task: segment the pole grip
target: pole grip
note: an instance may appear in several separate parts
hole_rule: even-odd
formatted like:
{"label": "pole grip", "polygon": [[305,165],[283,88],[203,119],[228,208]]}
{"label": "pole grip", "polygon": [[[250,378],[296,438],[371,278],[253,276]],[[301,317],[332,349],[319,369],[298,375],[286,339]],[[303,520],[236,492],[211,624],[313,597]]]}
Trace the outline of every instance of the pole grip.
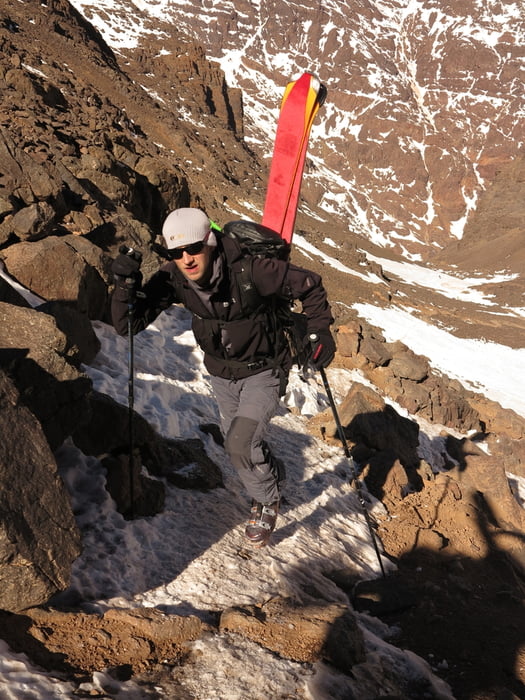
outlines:
{"label": "pole grip", "polygon": [[316,349],[315,347],[319,340],[319,337],[317,333],[311,333],[308,335],[312,350],[312,359],[315,363],[323,347],[320,345]]}
{"label": "pole grip", "polygon": [[119,247],[119,253],[130,257],[140,263],[142,260],[142,253],[138,250],[132,247],[128,246],[124,244]]}

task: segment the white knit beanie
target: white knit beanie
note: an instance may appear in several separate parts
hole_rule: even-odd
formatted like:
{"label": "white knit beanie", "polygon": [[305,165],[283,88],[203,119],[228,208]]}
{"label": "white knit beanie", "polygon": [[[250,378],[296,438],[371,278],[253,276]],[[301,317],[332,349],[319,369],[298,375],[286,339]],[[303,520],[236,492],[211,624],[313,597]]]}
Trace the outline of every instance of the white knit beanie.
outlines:
{"label": "white knit beanie", "polygon": [[171,249],[186,246],[204,240],[207,235],[206,245],[211,246],[216,246],[216,238],[214,234],[211,230],[210,220],[202,210],[195,208],[181,208],[173,211],[167,216],[162,228],[162,235],[165,241],[167,249]]}

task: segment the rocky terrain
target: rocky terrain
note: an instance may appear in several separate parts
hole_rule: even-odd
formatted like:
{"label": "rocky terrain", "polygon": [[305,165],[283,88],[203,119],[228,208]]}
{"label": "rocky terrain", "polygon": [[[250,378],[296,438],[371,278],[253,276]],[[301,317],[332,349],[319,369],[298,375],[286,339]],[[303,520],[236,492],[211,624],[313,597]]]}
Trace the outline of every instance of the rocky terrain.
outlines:
{"label": "rocky terrain", "polygon": [[[523,283],[518,276],[496,285],[491,309],[446,298],[386,274],[374,257],[395,259],[400,250],[445,268],[452,263],[468,274],[523,271],[523,168],[519,46],[514,34],[502,30],[490,51],[452,26],[439,58],[429,42],[440,36],[440,8],[405,17],[400,31],[386,10],[359,5],[345,20],[367,32],[381,20],[383,44],[364,63],[362,49],[330,33],[317,64],[353,65],[353,81],[331,86],[326,122],[335,133],[346,114],[364,115],[358,129],[367,139],[350,138],[344,149],[336,135],[312,153],[298,228],[317,247],[327,250],[326,233],[338,244],[338,260],[380,282],[348,276],[295,250],[294,261],[321,271],[335,307],[339,367],[361,370],[377,390],[349,394],[341,408],[345,429],[370,491],[384,502],[388,515],[377,527],[384,549],[398,565],[398,572],[377,590],[355,587],[351,572],[338,572],[338,584],[349,592],[355,605],[400,626],[399,644],[424,656],[454,656],[457,663],[441,671],[457,697],[477,700],[525,697],[523,643],[524,517],[505,472],[525,477],[524,419],[443,376],[401,343],[390,343],[346,305],[347,297],[386,306],[401,297],[423,317],[467,337],[484,337],[516,347],[522,346],[524,319],[508,310],[522,305]],[[0,258],[7,273],[46,303],[32,309],[14,287],[0,277],[0,407],[2,484],[0,533],[1,637],[51,670],[69,649],[66,671],[73,676],[107,665],[131,664],[134,673],[153,672],[156,656],[136,652],[137,662],[96,655],[81,659],[87,621],[42,608],[66,584],[81,543],[65,488],[57,475],[53,452],[70,436],[84,453],[106,460],[109,486],[122,512],[130,516],[129,486],[121,480],[130,458],[125,453],[126,409],[94,391],[83,369],[99,351],[91,320],[107,320],[111,261],[122,243],[142,249],[146,276],[159,264],[151,248],[165,213],[178,206],[201,206],[217,221],[257,215],[262,207],[267,166],[253,124],[245,121],[243,101],[272,96],[229,87],[217,63],[210,62],[211,35],[198,44],[180,23],[158,26],[157,38],[116,54],[88,21],[65,0],[0,3]],[[221,477],[200,446],[162,438],[136,416],[137,446],[146,469],[179,485],[213,489]],[[443,473],[437,476],[416,455],[418,428],[384,403],[388,396],[410,412],[448,429]],[[164,503],[161,482],[136,473],[134,515],[158,513]],[[151,649],[166,635],[165,620],[110,620],[101,625],[115,640],[138,624]],[[322,164],[351,185],[343,188],[350,199],[346,215],[331,210],[329,195],[315,175]],[[334,441],[335,431],[329,413],[313,419],[309,430],[320,439]],[[233,12],[223,40],[239,41],[240,20],[254,8],[247,3]],[[370,93],[372,68],[392,77],[390,90],[377,99]],[[246,67],[276,33],[267,22],[268,35],[260,34],[242,60]],[[456,109],[445,109],[451,84],[470,88]],[[387,50],[399,30],[405,51],[394,66]],[[231,614],[220,623],[242,634],[247,622]],[[201,632],[191,619],[176,632],[188,640]],[[450,232],[471,207],[472,211],[461,240]],[[172,464],[199,463],[198,473],[173,472]],[[290,26],[279,14],[287,4],[277,3],[268,16]],[[252,631],[250,637],[268,645],[269,630]],[[326,19],[312,15],[311,31],[327,25]],[[490,457],[476,445],[483,440],[490,445]],[[420,223],[418,240],[412,240],[415,219]],[[321,655],[313,640],[310,660]],[[79,638],[60,631],[79,628]],[[423,91],[432,74],[434,89]],[[357,225],[365,208],[367,224]],[[37,491],[25,488],[31,478]]]}

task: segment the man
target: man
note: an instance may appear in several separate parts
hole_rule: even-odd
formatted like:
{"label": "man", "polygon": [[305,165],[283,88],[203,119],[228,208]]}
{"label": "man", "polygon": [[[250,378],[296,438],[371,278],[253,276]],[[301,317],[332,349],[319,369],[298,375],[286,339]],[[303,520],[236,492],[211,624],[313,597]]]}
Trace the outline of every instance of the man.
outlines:
{"label": "man", "polygon": [[[320,276],[283,260],[254,257],[249,260],[251,278],[257,302],[246,310],[237,272],[240,264],[246,265],[246,259],[231,239],[213,231],[207,214],[197,208],[182,208],[172,211],[164,222],[162,233],[166,247],[162,254],[170,260],[144,285],[136,299],[133,327],[134,334],[145,328],[162,311],[174,303],[181,303],[193,313],[193,332],[204,353],[204,360],[219,407],[225,448],[252,502],[251,513],[245,532],[246,539],[255,546],[265,545],[275,527],[280,499],[280,482],[284,477],[263,438],[283,394],[292,362],[289,346],[275,312],[276,300],[300,300],[307,321],[308,333],[316,337],[312,355],[315,368],[325,367],[333,360],[335,343],[329,329],[333,319]],[[128,303],[130,287],[141,285],[140,264],[132,255],[120,254],[114,262],[115,288],[112,298],[112,319],[117,332],[125,336],[128,329]]]}

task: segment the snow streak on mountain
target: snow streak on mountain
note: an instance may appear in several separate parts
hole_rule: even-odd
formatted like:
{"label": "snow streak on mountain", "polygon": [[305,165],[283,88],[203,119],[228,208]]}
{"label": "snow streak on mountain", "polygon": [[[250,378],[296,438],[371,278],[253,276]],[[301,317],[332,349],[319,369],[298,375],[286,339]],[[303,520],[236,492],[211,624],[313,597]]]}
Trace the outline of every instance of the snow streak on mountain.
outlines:
{"label": "snow streak on mountain", "polygon": [[154,33],[158,52],[170,52],[170,36],[175,30],[187,32],[202,43],[208,56],[219,61],[231,86],[242,87],[245,103],[247,135],[255,149],[266,155],[270,154],[277,107],[285,82],[306,70],[315,72],[328,87],[328,100],[314,130],[304,189],[305,205],[313,214],[334,213],[351,230],[380,245],[397,248],[413,259],[427,259],[430,252],[461,238],[476,213],[480,194],[491,186],[499,172],[517,157],[524,144],[524,86],[523,75],[524,13],[521,4],[496,0],[472,0],[459,3],[440,0],[353,0],[349,3],[329,1],[284,2],[255,0],[202,2],[195,0],[171,0],[123,2],[76,0],[72,3],[96,24],[114,50],[129,51]]}

